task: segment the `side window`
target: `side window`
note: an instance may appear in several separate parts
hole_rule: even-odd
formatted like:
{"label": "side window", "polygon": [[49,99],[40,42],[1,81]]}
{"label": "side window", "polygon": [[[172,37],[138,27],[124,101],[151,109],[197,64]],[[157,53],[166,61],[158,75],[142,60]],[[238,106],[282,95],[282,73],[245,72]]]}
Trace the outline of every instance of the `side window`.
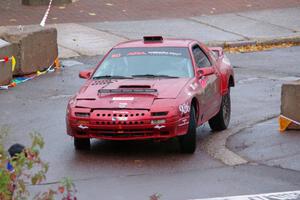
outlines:
{"label": "side window", "polygon": [[198,67],[210,67],[211,65],[211,64],[208,58],[207,57],[198,45],[194,45],[192,49],[193,54],[195,59],[195,61]]}

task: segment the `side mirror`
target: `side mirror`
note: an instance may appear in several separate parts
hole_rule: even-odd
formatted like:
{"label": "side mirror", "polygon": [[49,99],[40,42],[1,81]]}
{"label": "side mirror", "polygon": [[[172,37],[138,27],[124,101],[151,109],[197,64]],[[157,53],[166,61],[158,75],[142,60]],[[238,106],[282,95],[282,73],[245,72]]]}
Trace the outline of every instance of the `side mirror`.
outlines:
{"label": "side mirror", "polygon": [[91,74],[92,74],[93,70],[83,70],[85,71],[81,71],[79,74],[79,77],[85,79],[86,79],[90,78]]}
{"label": "side mirror", "polygon": [[197,69],[197,74],[199,78],[201,78],[205,76],[211,75],[215,73],[215,69],[212,67],[206,67],[208,68],[203,68]]}

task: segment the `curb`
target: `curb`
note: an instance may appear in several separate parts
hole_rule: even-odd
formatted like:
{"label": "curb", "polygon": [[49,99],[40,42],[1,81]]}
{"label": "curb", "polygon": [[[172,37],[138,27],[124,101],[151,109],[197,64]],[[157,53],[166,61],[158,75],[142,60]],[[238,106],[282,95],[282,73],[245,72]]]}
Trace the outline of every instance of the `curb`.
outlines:
{"label": "curb", "polygon": [[232,41],[218,41],[206,42],[205,44],[211,47],[214,46],[225,48],[243,47],[247,46],[266,45],[279,45],[285,43],[291,43],[295,45],[300,45],[300,35],[296,35],[296,36],[283,37],[269,38],[253,38],[248,40]]}
{"label": "curb", "polygon": [[263,118],[250,122],[231,128],[210,136],[205,140],[201,142],[201,149],[207,153],[212,157],[220,161],[226,165],[230,166],[234,166],[241,165],[249,163],[249,161],[244,158],[227,147],[227,140],[232,136],[239,133],[244,130],[248,128],[250,128],[257,124],[276,118],[279,114],[271,114],[271,115],[263,117]]}

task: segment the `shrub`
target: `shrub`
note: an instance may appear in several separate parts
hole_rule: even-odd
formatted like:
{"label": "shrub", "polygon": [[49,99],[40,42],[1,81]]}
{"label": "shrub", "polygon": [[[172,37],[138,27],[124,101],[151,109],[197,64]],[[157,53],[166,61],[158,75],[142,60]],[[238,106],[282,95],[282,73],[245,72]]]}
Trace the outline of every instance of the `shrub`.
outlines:
{"label": "shrub", "polygon": [[[46,178],[46,174],[49,168],[49,164],[43,161],[40,157],[40,151],[44,146],[44,141],[41,135],[35,132],[30,134],[31,139],[32,143],[30,147],[26,147],[22,152],[17,154],[13,157],[10,157],[6,151],[2,142],[8,131],[7,127],[5,127],[0,129],[0,199],[3,200],[18,199],[25,200],[32,196],[28,190],[28,186],[33,185],[38,185],[42,183]],[[33,200],[50,200],[54,199],[71,200],[76,200],[76,189],[74,184],[70,178],[63,178],[56,189],[49,189],[45,192],[41,192],[33,196]]]}

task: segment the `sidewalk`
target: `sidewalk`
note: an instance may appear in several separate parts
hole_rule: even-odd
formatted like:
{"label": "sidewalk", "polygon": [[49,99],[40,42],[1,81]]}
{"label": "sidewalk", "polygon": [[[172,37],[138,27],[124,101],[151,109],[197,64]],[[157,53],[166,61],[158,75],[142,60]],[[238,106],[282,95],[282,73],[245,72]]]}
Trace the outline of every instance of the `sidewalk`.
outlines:
{"label": "sidewalk", "polygon": [[82,55],[87,56],[91,56],[103,54],[116,43],[130,39],[138,39],[145,35],[161,35],[165,37],[171,37],[190,38],[197,39],[206,43],[215,44],[219,44],[231,42],[235,43],[252,43],[257,41],[270,40],[275,40],[280,41],[287,38],[291,41],[295,41],[300,42],[300,6],[294,8],[276,9],[257,11],[233,13],[217,15],[192,17],[169,19],[151,20],[129,21],[102,22],[90,23],[73,23],[50,25],[56,27],[58,31],[59,54],[61,58],[74,57]]}
{"label": "sidewalk", "polygon": [[[141,20],[169,18],[182,18],[205,15],[222,14],[227,13],[249,11],[269,9],[295,7],[300,6],[299,0],[243,0],[166,0],[83,0],[73,0],[74,3],[68,4],[64,6],[52,6],[47,22],[48,24],[61,23],[81,23],[86,22],[121,21]],[[0,0],[0,26],[17,25],[39,24],[48,6],[24,6],[21,4],[21,0]]]}

